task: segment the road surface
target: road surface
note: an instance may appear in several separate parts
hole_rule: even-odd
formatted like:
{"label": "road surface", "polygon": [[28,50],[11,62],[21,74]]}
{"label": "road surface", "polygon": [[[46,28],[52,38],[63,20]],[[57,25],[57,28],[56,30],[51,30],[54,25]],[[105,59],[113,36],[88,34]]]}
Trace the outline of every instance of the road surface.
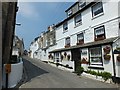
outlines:
{"label": "road surface", "polygon": [[87,78],[83,76],[78,76],[75,74],[68,71],[64,71],[59,69],[56,67],[54,67],[46,63],[42,62],[41,61],[36,59],[32,59],[25,57],[24,60],[24,66],[26,78],[26,82],[19,87],[22,88],[114,88],[118,87],[114,84],[109,84],[94,80]]}

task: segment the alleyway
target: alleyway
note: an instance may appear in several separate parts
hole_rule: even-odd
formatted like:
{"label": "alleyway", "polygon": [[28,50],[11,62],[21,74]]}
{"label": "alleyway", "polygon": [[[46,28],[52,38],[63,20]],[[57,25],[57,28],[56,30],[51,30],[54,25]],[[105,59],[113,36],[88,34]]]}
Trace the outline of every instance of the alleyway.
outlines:
{"label": "alleyway", "polygon": [[19,87],[22,88],[116,88],[116,85],[108,84],[97,81],[83,77],[80,77],[75,74],[74,74],[70,72],[61,70],[51,66],[47,64],[40,61],[35,60],[25,57],[24,60],[24,65],[26,76],[26,83],[25,83]]}

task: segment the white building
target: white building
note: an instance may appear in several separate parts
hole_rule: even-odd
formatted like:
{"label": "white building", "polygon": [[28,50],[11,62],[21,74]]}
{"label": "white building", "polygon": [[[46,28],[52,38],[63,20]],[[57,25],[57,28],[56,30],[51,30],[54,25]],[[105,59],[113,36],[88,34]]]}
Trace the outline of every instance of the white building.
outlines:
{"label": "white building", "polygon": [[62,65],[68,67],[72,69],[72,71],[76,71],[77,66],[81,66],[86,70],[92,70],[99,71],[101,72],[106,71],[111,73],[113,77],[117,77],[120,78],[120,54],[114,54],[114,50],[120,49],[120,14],[119,10],[120,6],[120,2],[118,1],[114,2],[111,0],[104,2],[101,0],[98,2],[92,2],[93,0],[90,2],[85,2],[85,0],[79,0],[81,1],[75,3],[69,8],[65,11],[67,15],[67,18],[62,21],[54,26],[55,31],[54,35],[56,36],[51,40],[55,41],[51,46],[50,42],[51,42],[49,35],[50,37],[49,31],[46,32],[42,34],[39,38],[39,46],[37,41],[31,44],[30,49],[32,51],[31,56],[32,58],[35,51],[36,53],[37,51],[36,57],[34,57],[39,59],[43,61],[49,60],[56,63],[57,62]]}
{"label": "white building", "polygon": [[28,55],[32,58],[36,58],[37,52],[34,51],[38,50],[39,46],[39,42],[38,44],[39,40],[39,36],[38,38],[37,36],[33,42],[31,42],[29,50],[30,50],[30,54],[29,52],[30,55]]}
{"label": "white building", "polygon": [[120,6],[120,2],[112,2],[112,0],[110,0],[106,2],[85,2],[85,0],[82,2],[77,2],[71,6],[71,7],[66,10],[67,16],[67,18],[61,22],[56,25],[56,45],[54,46],[54,50],[49,50],[51,51],[49,52],[54,54],[54,61],[56,61],[65,65],[67,65],[67,64],[71,67],[73,67],[73,70],[76,70],[76,67],[80,65],[84,67],[85,70],[92,69],[90,70],[102,71],[106,71],[111,73],[113,75],[111,76],[120,77],[120,61],[115,59],[119,55],[113,53],[115,49],[119,48],[120,46],[120,20],[120,14],[119,10]]}

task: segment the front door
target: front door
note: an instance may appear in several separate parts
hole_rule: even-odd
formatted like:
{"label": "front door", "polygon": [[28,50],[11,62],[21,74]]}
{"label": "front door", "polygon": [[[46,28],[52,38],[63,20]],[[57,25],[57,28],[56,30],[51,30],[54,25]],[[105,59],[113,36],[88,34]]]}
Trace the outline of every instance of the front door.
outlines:
{"label": "front door", "polygon": [[74,64],[75,68],[74,66],[75,70],[76,71],[77,66],[81,66],[80,62],[81,58],[81,56],[80,49],[73,49],[72,51],[71,49],[72,59],[73,61],[74,59]]}

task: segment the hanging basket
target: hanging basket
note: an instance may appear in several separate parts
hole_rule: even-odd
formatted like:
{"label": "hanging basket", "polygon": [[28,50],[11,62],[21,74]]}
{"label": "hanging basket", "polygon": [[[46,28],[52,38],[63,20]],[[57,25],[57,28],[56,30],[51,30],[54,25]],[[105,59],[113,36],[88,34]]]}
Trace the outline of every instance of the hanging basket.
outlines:
{"label": "hanging basket", "polygon": [[69,61],[70,59],[70,55],[68,53],[67,58]]}
{"label": "hanging basket", "polygon": [[111,59],[111,55],[105,54],[104,57],[105,60],[110,60]]}
{"label": "hanging basket", "polygon": [[120,53],[117,57],[117,61],[120,62]]}
{"label": "hanging basket", "polygon": [[108,46],[104,47],[106,48],[103,48],[105,54],[109,54],[110,53],[110,49],[112,49]]}
{"label": "hanging basket", "polygon": [[88,59],[83,58],[82,57],[81,64],[88,64],[90,63],[86,60]]}

